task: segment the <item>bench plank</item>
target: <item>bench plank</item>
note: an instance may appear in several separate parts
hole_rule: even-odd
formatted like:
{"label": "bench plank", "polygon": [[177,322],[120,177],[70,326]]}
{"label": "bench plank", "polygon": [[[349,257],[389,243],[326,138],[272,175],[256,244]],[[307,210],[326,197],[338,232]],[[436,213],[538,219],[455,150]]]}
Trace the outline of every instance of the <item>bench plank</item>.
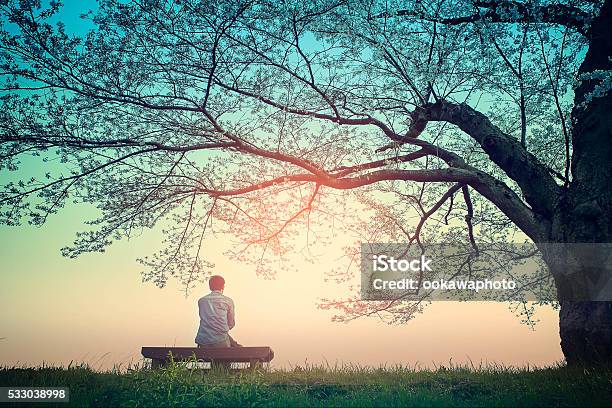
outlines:
{"label": "bench plank", "polygon": [[169,355],[171,352],[174,361],[189,361],[195,355],[196,359],[209,362],[213,361],[218,362],[243,362],[250,363],[254,361],[261,362],[268,362],[273,359],[274,353],[271,348],[267,346],[261,347],[235,347],[213,348],[181,347],[142,347],[142,355],[146,358],[150,358],[153,360],[162,361],[169,360]]}

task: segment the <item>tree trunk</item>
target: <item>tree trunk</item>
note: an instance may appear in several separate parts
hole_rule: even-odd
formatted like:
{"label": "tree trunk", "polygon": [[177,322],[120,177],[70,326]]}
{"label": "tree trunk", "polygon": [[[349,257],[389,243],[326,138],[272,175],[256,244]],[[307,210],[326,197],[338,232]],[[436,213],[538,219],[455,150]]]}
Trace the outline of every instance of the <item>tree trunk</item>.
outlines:
{"label": "tree trunk", "polygon": [[559,318],[559,331],[562,350],[568,365],[603,366],[612,367],[612,247],[609,230],[612,219],[609,202],[600,195],[598,199],[594,199],[592,194],[584,194],[585,188],[578,190],[571,185],[557,208],[551,236],[553,243],[538,245],[544,249],[544,258],[555,280],[560,307]]}
{"label": "tree trunk", "polygon": [[572,366],[577,365],[595,366],[602,365],[612,366],[612,302],[602,301],[596,302],[562,301],[560,310],[559,321],[561,347],[567,363]]}
{"label": "tree trunk", "polygon": [[[559,243],[612,243],[612,143],[612,95],[610,91],[603,95],[594,91],[601,82],[596,79],[587,79],[583,79],[575,92],[574,106],[571,114],[572,132],[572,163],[571,167],[572,181],[560,198],[554,211],[551,227],[551,241]],[[547,260],[556,281],[561,309],[559,317],[561,347],[568,365],[607,365],[612,367],[612,301],[608,295],[598,298],[606,301],[594,301],[594,292],[601,289],[602,282],[609,282],[610,269],[598,267],[611,254],[606,248],[593,256],[582,256],[591,263],[585,267],[578,266],[571,275],[554,267],[555,260]],[[612,39],[610,23],[612,16],[612,0],[606,0],[598,16],[593,21],[587,34],[589,45],[585,58],[578,72],[579,76],[612,69]]]}
{"label": "tree trunk", "polygon": [[[539,244],[549,269],[554,277],[560,306],[559,321],[559,331],[562,350],[568,365],[600,366],[612,366],[612,245],[599,243],[578,243],[574,242]],[[576,222],[564,222],[563,232],[567,234],[567,228],[573,226],[581,231],[590,230],[588,219],[581,219]],[[574,235],[565,236],[566,240]]]}

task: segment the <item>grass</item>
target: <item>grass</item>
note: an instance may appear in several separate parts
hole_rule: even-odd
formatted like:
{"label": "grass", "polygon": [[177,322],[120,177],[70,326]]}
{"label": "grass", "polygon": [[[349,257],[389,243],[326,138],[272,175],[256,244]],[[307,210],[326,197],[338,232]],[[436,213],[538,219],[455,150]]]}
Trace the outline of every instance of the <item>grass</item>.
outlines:
{"label": "grass", "polygon": [[70,403],[56,406],[117,406],[134,407],[167,406],[193,407],[240,406],[256,407],[271,406],[325,407],[414,406],[422,407],[455,406],[463,407],[496,406],[556,407],[573,406],[604,407],[612,406],[612,371],[605,369],[587,370],[560,366],[540,369],[495,366],[477,367],[456,366],[440,367],[434,370],[420,370],[399,366],[395,367],[373,368],[347,365],[339,366],[299,366],[289,370],[242,370],[238,372],[228,372],[221,369],[210,371],[191,368],[186,364],[174,364],[167,368],[158,370],[135,367],[98,373],[85,365],[62,367],[43,366],[34,368],[0,367],[0,386],[70,386]]}

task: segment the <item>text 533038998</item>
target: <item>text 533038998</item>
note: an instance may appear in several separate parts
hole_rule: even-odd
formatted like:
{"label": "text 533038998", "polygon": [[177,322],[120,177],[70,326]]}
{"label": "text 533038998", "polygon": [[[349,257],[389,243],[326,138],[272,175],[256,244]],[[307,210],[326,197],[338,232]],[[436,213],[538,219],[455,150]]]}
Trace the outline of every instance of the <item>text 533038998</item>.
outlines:
{"label": "text 533038998", "polygon": [[66,387],[0,387],[0,402],[69,402],[69,389]]}

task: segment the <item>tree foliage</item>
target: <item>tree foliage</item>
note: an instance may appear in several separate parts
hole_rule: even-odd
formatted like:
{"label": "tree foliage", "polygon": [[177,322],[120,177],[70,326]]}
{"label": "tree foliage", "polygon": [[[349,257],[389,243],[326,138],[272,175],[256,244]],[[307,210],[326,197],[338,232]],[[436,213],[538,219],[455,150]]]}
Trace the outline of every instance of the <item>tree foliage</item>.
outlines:
{"label": "tree foliage", "polygon": [[[100,214],[63,254],[72,257],[88,251],[102,251],[113,242],[161,223],[167,225],[165,250],[141,260],[147,268],[143,278],[163,287],[172,275],[189,288],[210,271],[202,246],[211,233],[226,232],[238,237],[244,246],[234,254],[240,259],[257,262],[263,275],[272,276],[276,269],[265,260],[281,257],[305,239],[333,243],[337,230],[353,232],[357,240],[409,242],[428,240],[463,242],[477,251],[478,245],[512,239],[546,241],[555,198],[572,180],[571,112],[575,87],[587,80],[598,84],[582,108],[608,92],[609,72],[579,73],[588,46],[590,25],[602,5],[596,1],[429,0],[399,1],[326,0],[314,1],[223,1],[101,0],[98,9],[82,16],[93,27],[84,35],[75,35],[59,20],[60,2],[0,1],[3,23],[0,50],[3,83],[0,116],[0,171],[23,173],[0,190],[1,221],[12,226],[24,221],[40,225],[69,200],[96,205]],[[332,303],[339,308],[355,308],[354,301]],[[346,249],[350,264],[355,248]]]}

